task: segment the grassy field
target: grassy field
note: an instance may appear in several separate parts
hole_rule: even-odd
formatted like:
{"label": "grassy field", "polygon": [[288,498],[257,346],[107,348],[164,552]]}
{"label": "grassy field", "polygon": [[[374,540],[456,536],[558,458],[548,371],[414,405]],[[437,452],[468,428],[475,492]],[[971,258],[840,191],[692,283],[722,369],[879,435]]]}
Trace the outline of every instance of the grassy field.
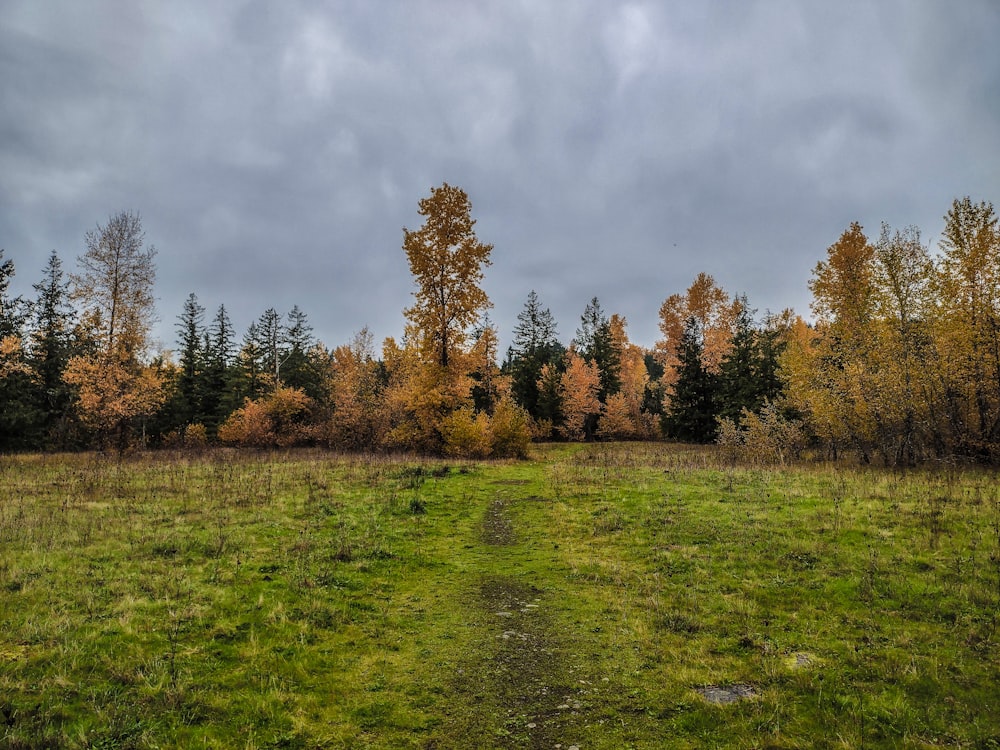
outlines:
{"label": "grassy field", "polygon": [[529,462],[472,464],[298,453],[281,456],[155,454],[121,461],[89,455],[0,457],[0,748],[484,748],[947,747],[1000,748],[1000,494],[994,474],[950,469],[907,473],[812,466],[772,472],[729,467],[710,449],[639,444],[538,447]]}

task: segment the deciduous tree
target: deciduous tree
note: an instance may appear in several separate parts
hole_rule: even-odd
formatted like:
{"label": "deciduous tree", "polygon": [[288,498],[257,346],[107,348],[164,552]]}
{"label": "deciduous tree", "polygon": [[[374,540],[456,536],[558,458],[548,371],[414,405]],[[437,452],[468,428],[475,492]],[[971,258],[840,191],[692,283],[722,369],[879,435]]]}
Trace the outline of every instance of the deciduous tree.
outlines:
{"label": "deciduous tree", "polygon": [[677,375],[681,351],[681,344],[689,319],[694,319],[700,332],[703,363],[708,372],[717,373],[722,359],[731,347],[732,327],[740,307],[715,281],[711,275],[700,272],[685,294],[672,294],[662,304],[659,313],[662,338],[656,343],[656,351],[665,370],[663,378],[667,387],[673,382]]}
{"label": "deciduous tree", "polygon": [[145,361],[149,330],[154,314],[155,248],[145,246],[145,237],[138,214],[124,211],[110,217],[106,224],[88,232],[85,237],[86,252],[79,259],[80,272],[71,276],[72,295],[82,306],[82,316],[91,337],[91,352],[72,358],[63,379],[78,389],[83,417],[105,435],[117,434],[119,448],[124,448],[134,421],[154,413],[164,399],[163,374]]}
{"label": "deciduous tree", "polygon": [[948,373],[947,404],[953,432],[961,436],[960,452],[985,458],[1000,455],[1000,235],[997,218],[992,204],[987,202],[973,203],[969,196],[955,201],[945,218],[946,223],[940,243],[942,253],[935,277],[938,294],[937,338],[939,349]]}
{"label": "deciduous tree", "polygon": [[332,411],[325,434],[327,443],[332,447],[349,450],[374,450],[382,447],[388,431],[388,410],[385,405],[385,392],[387,384],[382,364],[376,360],[372,334],[365,328],[353,336],[351,343],[337,347],[333,352],[327,387]]}
{"label": "deciduous tree", "polygon": [[417,334],[426,357],[446,369],[456,352],[462,351],[469,331],[479,320],[481,314],[492,305],[481,285],[484,267],[489,266],[492,245],[480,242],[474,231],[475,221],[471,217],[471,204],[464,190],[444,183],[440,188],[431,188],[431,196],[420,201],[418,213],[426,219],[423,226],[416,230],[404,230],[404,248],[417,289],[414,293],[415,304],[405,310],[405,314]]}
{"label": "deciduous tree", "polygon": [[566,367],[560,379],[559,391],[562,420],[558,428],[561,435],[570,440],[581,440],[593,438],[602,409],[599,397],[601,386],[600,373],[596,364],[585,359],[572,346],[566,355]]}

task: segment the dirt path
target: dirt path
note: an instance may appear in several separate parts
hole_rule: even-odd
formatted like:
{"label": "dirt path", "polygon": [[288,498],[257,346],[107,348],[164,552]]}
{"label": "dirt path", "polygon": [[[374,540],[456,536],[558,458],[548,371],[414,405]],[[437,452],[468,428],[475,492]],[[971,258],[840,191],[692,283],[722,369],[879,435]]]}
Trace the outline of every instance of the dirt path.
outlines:
{"label": "dirt path", "polygon": [[485,511],[480,531],[480,540],[494,564],[490,566],[494,572],[481,575],[467,598],[471,617],[480,631],[482,647],[480,653],[473,654],[456,679],[457,694],[471,706],[464,718],[454,717],[467,724],[455,736],[479,737],[480,747],[569,749],[579,747],[574,739],[583,717],[565,660],[569,644],[553,625],[547,610],[549,603],[546,591],[535,586],[527,575],[517,575],[516,565],[508,565],[505,550],[516,543],[517,535],[507,501],[497,498]]}

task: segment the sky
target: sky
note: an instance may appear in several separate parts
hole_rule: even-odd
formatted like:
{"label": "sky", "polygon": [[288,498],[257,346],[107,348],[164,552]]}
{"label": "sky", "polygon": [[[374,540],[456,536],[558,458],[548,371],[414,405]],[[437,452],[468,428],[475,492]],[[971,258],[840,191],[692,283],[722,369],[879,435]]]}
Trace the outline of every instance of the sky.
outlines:
{"label": "sky", "polygon": [[916,225],[933,251],[953,199],[1000,201],[1000,10],[995,0],[616,2],[612,0],[383,0],[266,2],[262,0],[0,0],[0,247],[16,267],[13,290],[30,296],[53,249],[71,272],[84,249],[84,235],[123,209],[140,213],[147,242],[156,248],[157,342],[171,349],[184,299],[193,292],[209,314],[225,304],[239,336],[269,306],[283,313],[298,304],[326,347],[344,344],[366,325],[377,340],[401,334],[414,287],[402,246],[404,228],[419,228],[418,201],[445,182],[468,192],[479,239],[495,246],[484,280],[503,348],[531,289],[552,312],[564,344],[573,337],[586,304],[596,296],[605,313],[625,316],[632,341],[650,347],[658,337],[658,307],[705,271],[729,294],[744,294],[760,313],[791,307],[809,317],[808,281],[816,264],[853,220],[876,239],[883,221],[895,228]]}

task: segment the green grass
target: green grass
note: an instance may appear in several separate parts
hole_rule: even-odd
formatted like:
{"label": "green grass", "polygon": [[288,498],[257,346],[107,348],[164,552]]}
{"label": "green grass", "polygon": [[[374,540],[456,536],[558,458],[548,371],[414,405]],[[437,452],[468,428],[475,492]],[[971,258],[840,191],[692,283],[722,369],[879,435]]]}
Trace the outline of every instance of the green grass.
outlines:
{"label": "green grass", "polygon": [[[713,450],[654,444],[539,446],[528,462],[476,464],[299,453],[267,457],[218,452],[201,457],[158,454],[120,461],[89,455],[0,458],[0,748],[357,748],[478,748],[913,747],[1000,748],[1000,493],[994,473],[948,469],[907,473],[817,466],[767,471],[727,467]],[[751,697],[717,706],[698,689],[741,685]]]}

